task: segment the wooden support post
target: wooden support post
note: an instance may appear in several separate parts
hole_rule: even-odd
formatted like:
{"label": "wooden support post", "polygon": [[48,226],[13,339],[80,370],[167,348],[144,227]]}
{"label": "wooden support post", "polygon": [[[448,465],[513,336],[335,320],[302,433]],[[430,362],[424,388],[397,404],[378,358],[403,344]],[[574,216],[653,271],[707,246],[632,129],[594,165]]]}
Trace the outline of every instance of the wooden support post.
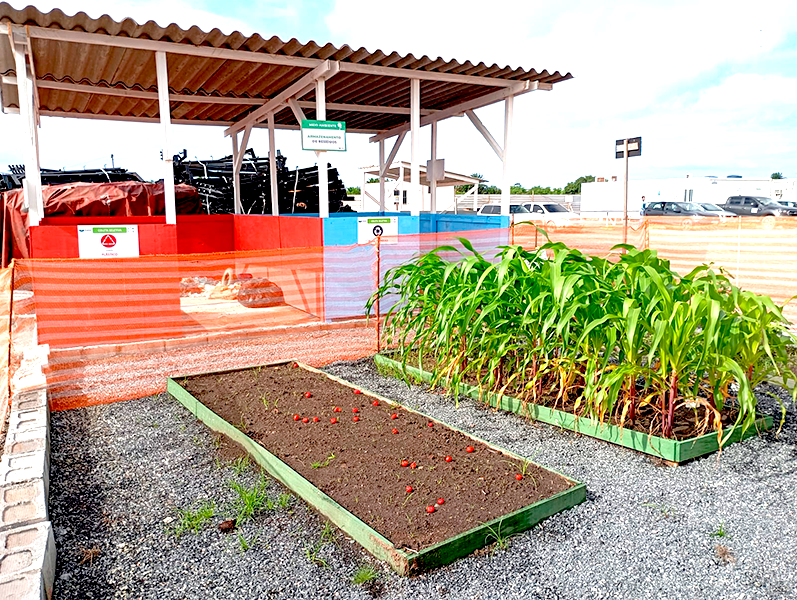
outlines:
{"label": "wooden support post", "polygon": [[[379,212],[385,212],[385,179],[384,175],[385,169],[385,147],[384,140],[380,140],[379,143]],[[363,194],[365,190],[363,187]]]}
{"label": "wooden support post", "polygon": [[10,36],[13,47],[17,77],[17,87],[19,99],[20,114],[22,118],[25,135],[23,146],[23,154],[25,162],[25,179],[23,180],[24,204],[28,209],[29,226],[37,226],[44,215],[38,147],[38,137],[36,127],[35,106],[31,82],[28,76],[28,68],[26,60],[26,44],[15,42],[13,31]]}
{"label": "wooden support post", "polygon": [[233,170],[234,205],[234,214],[242,214],[242,206],[240,184],[239,170],[236,170],[235,165],[238,163],[240,152],[238,144],[238,132],[234,132],[231,134],[232,146]]}
{"label": "wooden support post", "polygon": [[[319,217],[324,218],[329,218],[328,171],[326,153],[325,151],[320,151],[316,153],[318,158],[318,177],[319,199]],[[316,120],[326,120],[325,80],[323,78],[316,81]]]}
{"label": "wooden support post", "polygon": [[430,212],[434,215],[437,211],[437,171],[436,167],[437,151],[438,122],[434,121],[431,126],[432,127],[431,144],[431,174],[427,171],[427,178],[430,182]]}
{"label": "wooden support post", "polygon": [[[376,290],[379,290],[381,283],[381,259],[380,254],[381,236],[377,236],[375,249],[376,251]],[[376,343],[377,353],[381,352],[381,332],[380,321],[381,317],[380,310],[380,298],[377,294],[376,301]]]}
{"label": "wooden support post", "polygon": [[420,129],[420,79],[410,79],[410,105],[411,113],[410,117],[411,145],[410,188],[410,208],[412,216],[418,216],[422,208],[422,197],[420,193],[420,182],[418,161],[419,157]]}
{"label": "wooden support post", "polygon": [[164,167],[163,175],[166,223],[176,225],[176,205],[174,184],[173,157],[170,138],[171,132],[171,122],[167,60],[166,53],[162,51],[156,51],[155,56],[159,102],[159,116],[162,129],[162,147]]}
{"label": "wooden support post", "polygon": [[275,126],[274,113],[270,112],[267,117],[268,123],[269,155],[270,192],[271,196],[271,210],[273,216],[279,216],[279,192],[276,159]]}
{"label": "wooden support post", "polygon": [[513,110],[513,96],[509,95],[505,100],[504,139],[502,163],[503,163],[503,168],[502,187],[500,205],[501,203],[501,215],[510,216],[510,205],[511,183],[509,176],[510,138],[510,133],[512,128]]}

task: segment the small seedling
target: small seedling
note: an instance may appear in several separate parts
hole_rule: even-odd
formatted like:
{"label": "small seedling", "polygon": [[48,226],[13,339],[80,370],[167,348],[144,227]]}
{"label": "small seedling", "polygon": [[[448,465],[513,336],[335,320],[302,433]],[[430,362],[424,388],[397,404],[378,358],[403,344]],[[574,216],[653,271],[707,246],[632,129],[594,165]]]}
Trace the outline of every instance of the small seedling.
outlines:
{"label": "small seedling", "polygon": [[325,568],[329,567],[328,563],[323,559],[318,556],[318,555],[323,545],[322,543],[317,544],[305,546],[305,553],[308,560],[312,563]]}
{"label": "small seedling", "polygon": [[250,459],[248,454],[239,457],[233,460],[230,464],[233,469],[234,473],[238,476],[242,475],[249,468],[250,464]]}
{"label": "small seedling", "polygon": [[711,537],[722,538],[730,538],[731,537],[727,530],[724,527],[724,523],[721,523],[718,529],[710,534]]}
{"label": "small seedling", "polygon": [[173,532],[178,538],[187,531],[198,533],[205,524],[214,516],[215,510],[215,506],[213,502],[207,501],[202,501],[196,509],[178,509],[178,522],[174,527]]}
{"label": "small seedling", "polygon": [[282,493],[278,498],[277,504],[279,508],[287,508],[290,504],[292,496],[288,493]]}
{"label": "small seedling", "polygon": [[264,394],[260,399],[266,409],[268,409],[269,405],[269,401],[268,397]]}
{"label": "small seedling", "polygon": [[486,537],[486,541],[493,540],[493,554],[500,550],[506,550],[509,545],[509,541],[514,535],[504,535],[501,531],[503,520],[498,523],[496,530],[490,526],[486,526],[490,533]]}
{"label": "small seedling", "polygon": [[335,531],[329,522],[325,522],[322,529],[320,537],[320,544],[335,543]]}
{"label": "small seedling", "polygon": [[335,457],[334,453],[330,453],[324,461],[316,462],[311,464],[311,468],[317,469],[327,467]]}
{"label": "small seedling", "polygon": [[267,481],[262,477],[253,487],[249,488],[235,481],[229,483],[238,496],[233,503],[233,509],[236,513],[236,521],[238,525],[253,517],[267,506],[267,498],[266,493]]}
{"label": "small seedling", "polygon": [[242,554],[253,547],[257,541],[258,536],[256,533],[251,540],[247,540],[242,533],[238,532],[238,537],[239,547]]}
{"label": "small seedling", "polygon": [[371,565],[361,565],[351,579],[353,585],[361,585],[379,579],[379,572]]}

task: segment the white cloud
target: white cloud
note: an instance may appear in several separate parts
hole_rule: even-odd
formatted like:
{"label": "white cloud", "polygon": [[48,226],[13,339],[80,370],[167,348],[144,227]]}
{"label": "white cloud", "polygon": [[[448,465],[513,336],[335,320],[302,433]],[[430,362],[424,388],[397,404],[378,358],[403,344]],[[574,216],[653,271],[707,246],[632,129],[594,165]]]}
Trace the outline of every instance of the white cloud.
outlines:
{"label": "white cloud", "polygon": [[[692,2],[532,2],[517,0],[487,4],[470,0],[439,2],[407,0],[396,6],[359,0],[338,0],[322,26],[316,7],[309,0],[292,3],[273,0],[251,6],[252,13],[283,18],[281,36],[291,36],[288,25],[296,22],[315,40],[392,51],[573,73],[576,79],[556,85],[552,92],[534,92],[516,99],[512,182],[558,186],[585,174],[604,175],[620,174],[621,162],[613,159],[613,143],[618,137],[643,136],[643,156],[632,161],[631,177],[681,175],[686,173],[764,175],[776,170],[797,177],[797,123],[794,100],[797,96],[797,52],[793,43],[797,29],[797,3],[780,0],[717,3],[707,0]],[[52,167],[94,159],[108,161],[111,152],[127,167],[157,178],[158,127],[45,118],[42,131],[42,165]],[[111,4],[94,0],[58,2],[63,11],[86,10],[92,17],[108,11],[115,18],[129,17],[212,28],[247,30],[252,24],[216,14],[183,0],[166,3],[145,0]],[[499,185],[502,165],[466,118],[441,123],[439,152],[449,169],[465,173],[480,172]],[[187,147],[191,156],[229,155],[229,143],[216,128],[177,127],[176,148]],[[347,186],[360,184],[359,166],[375,164],[378,149],[363,136],[350,136],[349,152],[328,157],[342,172]],[[314,164],[314,155],[300,151],[297,133],[278,133],[278,144],[294,166]],[[500,105],[479,110],[480,117],[500,140],[504,115]],[[0,143],[0,164],[22,161],[21,154]],[[0,131],[12,136],[18,118],[0,115]],[[252,142],[259,154],[267,154],[266,135],[256,131]],[[429,133],[425,127],[421,137],[421,161],[429,157]],[[409,138],[398,158],[409,159]]]}

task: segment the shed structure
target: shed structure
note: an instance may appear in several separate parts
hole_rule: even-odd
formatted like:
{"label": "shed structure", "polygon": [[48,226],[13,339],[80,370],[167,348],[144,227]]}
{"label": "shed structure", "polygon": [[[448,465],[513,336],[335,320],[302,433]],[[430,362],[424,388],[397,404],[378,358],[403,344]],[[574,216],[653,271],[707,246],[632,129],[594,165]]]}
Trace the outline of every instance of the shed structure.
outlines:
{"label": "shed structure", "polygon": [[[240,211],[240,169],[252,127],[268,127],[271,185],[277,186],[274,129],[299,129],[303,118],[345,121],[348,133],[368,134],[379,149],[380,206],[384,211],[385,176],[408,132],[411,144],[410,181],[416,194],[420,187],[419,129],[428,125],[432,127],[431,159],[436,160],[437,124],[447,118],[466,115],[503,162],[502,214],[509,214],[510,183],[506,172],[510,154],[514,97],[533,91],[552,89],[553,85],[571,78],[570,73],[540,71],[385,52],[264,37],[180,27],[173,24],[163,28],[151,20],[141,25],[129,18],[119,22],[107,16],[93,18],[82,12],[70,17],[58,9],[44,13],[33,7],[18,9],[0,1],[0,104],[5,113],[19,113],[24,123],[25,192],[31,225],[37,225],[43,216],[38,141],[41,115],[136,122],[154,122],[162,124],[163,176],[167,193],[166,223],[176,223],[173,187],[171,125],[186,124],[223,126],[233,145],[236,211]],[[503,140],[499,143],[473,111],[498,102],[505,103]],[[328,216],[326,169],[319,169],[320,217]],[[272,189],[273,214],[278,214],[276,189]],[[317,152],[319,165],[326,163],[326,152]],[[415,197],[410,208],[415,215],[420,209]],[[393,139],[392,147],[386,152],[386,142]]]}

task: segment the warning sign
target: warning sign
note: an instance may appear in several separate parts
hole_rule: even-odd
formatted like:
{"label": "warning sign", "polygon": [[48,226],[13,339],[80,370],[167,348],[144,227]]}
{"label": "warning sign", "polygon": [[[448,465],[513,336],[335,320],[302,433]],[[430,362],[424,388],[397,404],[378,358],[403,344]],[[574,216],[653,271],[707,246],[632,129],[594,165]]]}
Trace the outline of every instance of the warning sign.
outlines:
{"label": "warning sign", "polygon": [[360,217],[358,220],[358,244],[364,244],[379,236],[398,236],[398,217]]}
{"label": "warning sign", "polygon": [[140,255],[139,248],[138,225],[125,225],[123,226],[77,226],[79,253],[80,258],[101,258],[136,257]]}

